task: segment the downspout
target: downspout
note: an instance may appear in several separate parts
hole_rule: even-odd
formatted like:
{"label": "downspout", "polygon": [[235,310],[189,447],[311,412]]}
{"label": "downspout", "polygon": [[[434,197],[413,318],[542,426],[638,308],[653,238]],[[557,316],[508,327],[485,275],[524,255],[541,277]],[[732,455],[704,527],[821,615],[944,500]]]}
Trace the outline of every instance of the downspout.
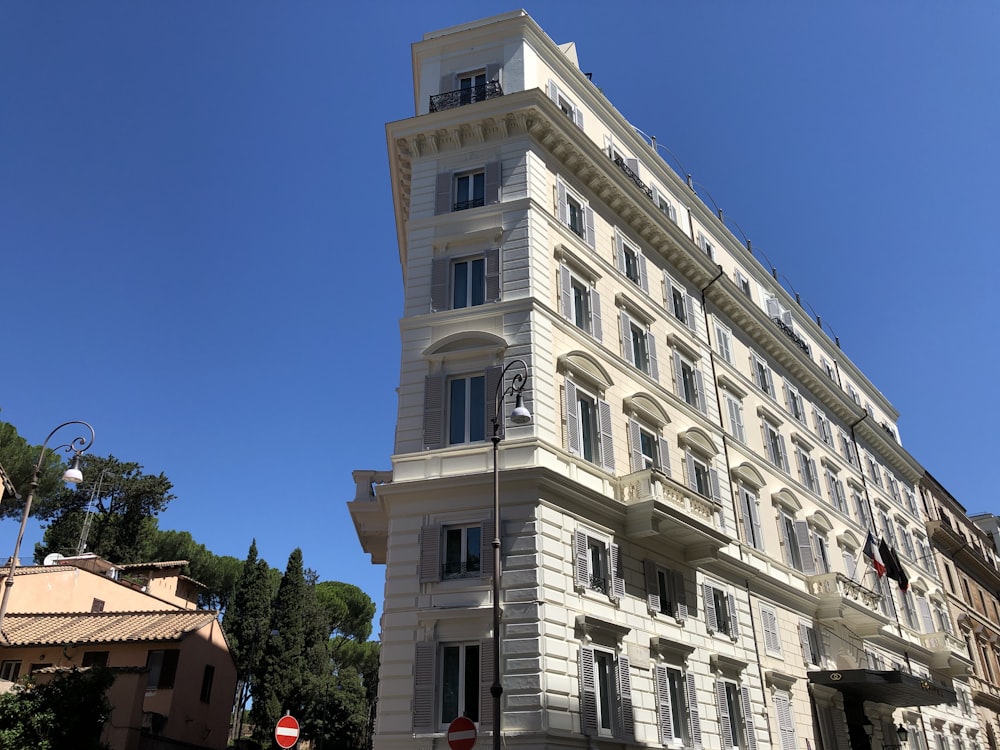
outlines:
{"label": "downspout", "polygon": [[[752,597],[749,579],[745,579],[745,589],[748,597],[748,601],[751,605],[750,610],[750,619],[755,652],[758,646],[755,621],[753,616]],[[776,747],[773,741],[771,723],[771,713],[768,709],[766,724],[767,728],[768,742],[771,747]],[[757,658],[758,676],[760,681],[762,692],[765,696],[766,702],[766,696],[765,681],[762,667],[760,663],[760,657]]]}

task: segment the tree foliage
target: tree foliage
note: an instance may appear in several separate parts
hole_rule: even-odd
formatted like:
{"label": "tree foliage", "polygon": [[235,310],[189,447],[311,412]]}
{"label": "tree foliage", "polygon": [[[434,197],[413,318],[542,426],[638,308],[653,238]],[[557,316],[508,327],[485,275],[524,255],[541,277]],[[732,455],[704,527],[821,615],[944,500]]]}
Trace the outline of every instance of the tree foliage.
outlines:
{"label": "tree foliage", "polygon": [[189,532],[156,529],[150,539],[150,547],[144,562],[153,562],[175,560],[188,560],[186,574],[206,587],[199,597],[199,607],[222,612],[228,608],[244,562],[232,556],[218,556],[196,541]]}
{"label": "tree foliage", "polygon": [[42,684],[20,683],[10,692],[0,697],[0,746],[6,750],[63,750],[68,747],[77,750],[108,750],[108,746],[100,741],[104,725],[111,713],[111,705],[106,694],[114,681],[114,674],[108,669],[96,667],[83,670],[74,670],[57,676],[50,682]]}
{"label": "tree foliage", "polygon": [[[20,497],[16,498],[5,496],[0,503],[0,518],[21,517],[32,476],[42,447],[29,444],[17,431],[13,425],[0,420],[0,463],[12,481]],[[58,452],[47,450],[43,460],[33,506],[36,510],[39,504],[43,504],[62,490],[63,484],[61,479],[65,466]]]}

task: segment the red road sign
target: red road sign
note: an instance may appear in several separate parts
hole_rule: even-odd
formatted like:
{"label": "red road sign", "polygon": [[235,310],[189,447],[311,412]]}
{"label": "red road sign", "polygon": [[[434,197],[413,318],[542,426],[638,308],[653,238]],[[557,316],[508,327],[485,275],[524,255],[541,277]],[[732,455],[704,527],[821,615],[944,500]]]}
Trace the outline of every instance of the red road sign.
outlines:
{"label": "red road sign", "polygon": [[477,738],[477,734],[475,724],[469,719],[465,717],[459,717],[452,721],[447,730],[447,738],[449,746],[452,750],[471,750],[475,744]]}
{"label": "red road sign", "polygon": [[299,724],[297,720],[290,715],[285,715],[278,720],[274,733],[277,744],[282,748],[290,748],[297,742],[299,735]]}

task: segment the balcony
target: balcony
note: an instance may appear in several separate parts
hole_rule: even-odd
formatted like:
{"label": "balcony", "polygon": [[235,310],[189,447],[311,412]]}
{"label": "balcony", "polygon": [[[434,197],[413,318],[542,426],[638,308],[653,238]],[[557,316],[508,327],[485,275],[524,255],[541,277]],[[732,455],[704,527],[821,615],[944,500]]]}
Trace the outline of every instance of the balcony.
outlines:
{"label": "balcony", "polygon": [[502,96],[503,92],[500,84],[497,80],[480,85],[430,96],[429,107],[429,112],[434,113]]}
{"label": "balcony", "polygon": [[645,193],[650,200],[654,199],[652,189],[647,186],[639,177],[636,173],[625,161],[620,155],[615,154],[612,158],[614,162],[632,181],[641,191]]}
{"label": "balcony", "polygon": [[930,539],[944,554],[953,559],[956,564],[969,568],[971,572],[983,581],[990,581],[993,589],[1000,589],[1000,571],[998,571],[992,558],[985,557],[961,530],[954,528],[946,516],[940,519],[927,522],[927,528]]}
{"label": "balcony", "polygon": [[875,635],[883,625],[890,623],[890,619],[880,611],[881,595],[840,573],[834,572],[812,576],[809,580],[811,592],[820,599],[817,615],[817,619],[833,619],[845,624],[859,636],[864,637]]}
{"label": "balcony", "polygon": [[967,653],[966,644],[960,639],[946,632],[936,632],[921,634],[921,644],[933,654],[927,666],[939,673],[946,673],[952,677],[966,676],[972,668]]}
{"label": "balcony", "polygon": [[968,677],[973,702],[977,705],[982,706],[994,712],[1000,713],[1000,689],[997,685],[978,676],[971,674]]}
{"label": "balcony", "polygon": [[388,520],[385,508],[376,494],[376,485],[392,482],[392,471],[359,470],[352,472],[356,485],[356,494],[354,499],[348,503],[348,508],[355,526],[358,537],[364,551],[372,556],[372,564],[385,564],[386,560],[388,529]]}
{"label": "balcony", "polygon": [[658,470],[648,469],[624,476],[618,481],[618,499],[626,505],[626,535],[633,538],[659,536],[662,540],[685,550],[685,559],[692,564],[702,563],[716,558],[719,550],[730,542],[730,538],[721,528],[722,507],[712,499],[701,495],[667,477]]}

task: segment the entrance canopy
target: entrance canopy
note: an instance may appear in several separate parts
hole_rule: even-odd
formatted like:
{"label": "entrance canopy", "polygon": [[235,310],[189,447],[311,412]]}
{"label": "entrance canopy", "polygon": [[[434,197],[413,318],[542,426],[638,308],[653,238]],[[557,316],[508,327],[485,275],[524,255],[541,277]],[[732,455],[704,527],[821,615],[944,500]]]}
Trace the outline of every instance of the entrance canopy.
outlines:
{"label": "entrance canopy", "polygon": [[809,671],[808,678],[811,683],[840,690],[847,697],[862,701],[871,701],[897,707],[913,707],[957,702],[957,696],[954,690],[928,679],[924,679],[898,670],[886,671],[862,670]]}

